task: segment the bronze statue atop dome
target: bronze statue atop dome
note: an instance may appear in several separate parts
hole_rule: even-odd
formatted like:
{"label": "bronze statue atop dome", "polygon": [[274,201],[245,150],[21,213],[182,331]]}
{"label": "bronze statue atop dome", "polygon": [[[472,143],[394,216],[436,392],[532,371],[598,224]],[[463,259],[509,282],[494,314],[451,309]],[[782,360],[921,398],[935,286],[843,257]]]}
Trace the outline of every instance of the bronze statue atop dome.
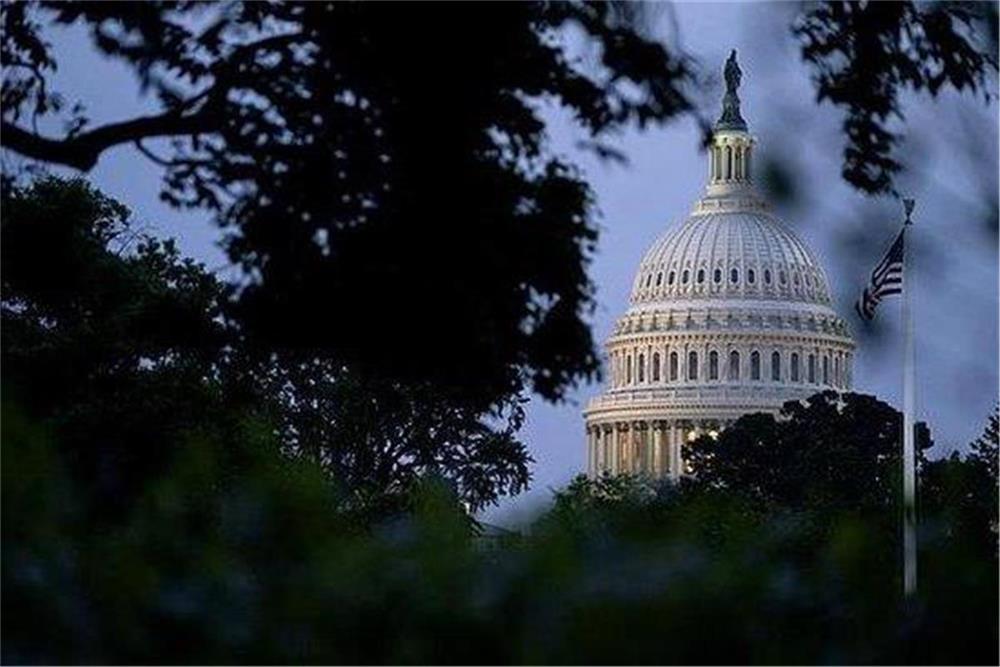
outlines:
{"label": "bronze statue atop dome", "polygon": [[722,113],[714,128],[718,130],[736,130],[747,131],[747,125],[740,112],[740,102],[737,91],[742,77],[742,72],[737,61],[737,52],[733,48],[724,68],[724,77],[726,84],[726,91],[723,101],[723,108]]}

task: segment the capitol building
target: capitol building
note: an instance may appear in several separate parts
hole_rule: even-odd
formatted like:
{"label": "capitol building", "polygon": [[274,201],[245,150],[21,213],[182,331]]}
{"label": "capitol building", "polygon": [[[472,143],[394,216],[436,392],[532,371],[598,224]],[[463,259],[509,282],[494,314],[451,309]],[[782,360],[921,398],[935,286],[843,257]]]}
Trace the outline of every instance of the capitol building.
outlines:
{"label": "capitol building", "polygon": [[707,188],[685,221],[671,226],[646,253],[637,270],[627,311],[621,316],[606,344],[608,387],[585,408],[589,475],[630,473],[675,479],[685,471],[681,445],[701,434],[713,435],[746,413],[775,412],[787,401],[804,398],[823,389],[847,390],[851,387],[854,343],[844,320],[832,308],[828,279],[812,250],[775,216],[753,187],[752,170],[757,144],[741,114],[737,90],[742,75],[733,52],[725,68],[727,91],[709,150]]}

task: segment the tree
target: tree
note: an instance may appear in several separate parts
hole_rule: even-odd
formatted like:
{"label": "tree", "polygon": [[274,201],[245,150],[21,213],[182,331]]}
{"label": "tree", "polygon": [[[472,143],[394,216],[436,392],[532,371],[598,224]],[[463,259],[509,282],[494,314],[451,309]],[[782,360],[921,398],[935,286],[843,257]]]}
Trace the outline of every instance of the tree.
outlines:
{"label": "tree", "polygon": [[[147,139],[173,137],[163,194],[174,205],[211,207],[228,233],[225,247],[251,278],[237,294],[243,332],[267,346],[318,353],[355,367],[367,377],[431,384],[451,401],[483,411],[526,386],[554,400],[576,381],[594,375],[599,367],[585,318],[594,303],[585,270],[596,237],[589,189],[569,164],[549,154],[536,100],[550,99],[569,108],[594,138],[628,123],[662,122],[689,107],[679,88],[689,77],[686,65],[631,29],[623,12],[605,4],[355,5],[338,3],[69,5],[51,4],[4,7],[3,65],[16,75],[4,95],[4,145],[27,156],[88,170],[108,147],[131,142],[148,152]],[[53,66],[34,15],[59,24],[84,23],[102,52],[131,66],[164,109],[160,114],[90,129],[81,117],[66,137],[46,138],[21,125],[29,116],[53,111],[53,96],[45,86],[45,73]],[[586,76],[571,63],[556,34],[571,25],[601,48],[600,72]]]}
{"label": "tree", "polygon": [[932,530],[945,532],[949,538],[978,555],[995,560],[998,556],[998,475],[998,415],[995,409],[985,427],[982,435],[970,444],[969,451],[963,456],[956,452],[947,457],[927,463],[920,480],[920,508],[930,515],[930,526]]}
{"label": "tree", "polygon": [[[5,4],[1,57],[5,70],[2,108],[4,146],[28,157],[87,170],[111,147],[131,143],[166,167],[163,196],[178,206],[209,206],[227,232],[226,250],[247,271],[248,281],[237,294],[246,331],[270,345],[328,353],[370,377],[424,383],[482,411],[523,388],[557,400],[572,383],[595,374],[599,366],[585,318],[594,304],[586,267],[596,239],[590,191],[571,165],[549,153],[536,102],[549,99],[570,109],[583,128],[587,144],[608,155],[601,138],[626,124],[660,122],[694,111],[689,100],[692,63],[640,34],[635,20],[636,6],[611,3],[527,3],[483,5],[187,3],[99,4]],[[823,3],[805,8],[794,26],[807,63],[815,70],[819,99],[847,108],[845,174],[857,186],[872,193],[889,190],[893,171],[891,117],[903,115],[896,99],[905,86],[935,94],[947,87],[980,91],[995,60],[976,32],[990,10],[952,4]],[[45,25],[86,25],[98,50],[132,68],[160,106],[159,113],[92,128],[74,105],[64,136],[36,132],[33,119],[65,109],[68,103],[48,85],[48,74],[56,65],[45,42]],[[565,46],[568,29],[596,48],[600,61],[584,72],[570,60]],[[153,148],[156,139],[170,139],[168,146]]]}
{"label": "tree", "polygon": [[88,489],[95,508],[102,514],[123,512],[148,481],[164,471],[181,439],[203,428],[222,428],[238,415],[212,374],[228,334],[220,322],[223,288],[195,262],[181,259],[172,243],[156,240],[132,230],[128,209],[79,181],[42,180],[27,188],[7,187],[2,192],[2,299],[0,303],[5,399],[15,402],[28,418],[55,430],[75,478]]}
{"label": "tree", "polygon": [[372,380],[320,357],[258,347],[246,338],[232,315],[226,288],[197,263],[181,259],[172,243],[156,240],[135,229],[128,209],[82,182],[44,178],[27,187],[11,186],[2,191],[3,298],[0,302],[5,393],[32,421],[52,430],[71,473],[89,490],[96,511],[102,514],[127,512],[134,498],[169,467],[178,448],[196,434],[233,433],[208,437],[209,442],[230,443],[252,423],[266,434],[276,453],[317,463],[341,494],[339,509],[367,522],[409,509],[413,491],[428,475],[447,480],[468,510],[475,510],[526,488],[531,458],[516,435],[523,417],[522,403],[514,395],[486,414],[440,395],[434,386]]}
{"label": "tree", "polygon": [[[710,489],[721,489],[741,494],[763,505],[828,513],[847,510],[893,517],[898,507],[902,424],[901,414],[887,404],[867,395],[826,391],[802,401],[790,401],[783,406],[778,416],[760,413],[744,416],[714,439],[705,435],[684,447],[684,454],[694,470],[691,484]],[[918,428],[917,447],[919,462],[923,466],[923,451],[933,446],[928,431],[922,423]]]}
{"label": "tree", "polygon": [[845,109],[843,131],[847,139],[842,174],[851,185],[871,195],[894,191],[893,176],[902,168],[893,151],[903,137],[893,124],[906,118],[899,98],[905,91],[926,92],[933,97],[949,88],[959,91],[981,92],[988,101],[990,82],[997,70],[996,35],[996,3],[918,3],[914,2],[870,3],[835,1],[811,4],[793,21],[792,31],[801,42],[801,56],[812,71],[818,102],[828,102]]}

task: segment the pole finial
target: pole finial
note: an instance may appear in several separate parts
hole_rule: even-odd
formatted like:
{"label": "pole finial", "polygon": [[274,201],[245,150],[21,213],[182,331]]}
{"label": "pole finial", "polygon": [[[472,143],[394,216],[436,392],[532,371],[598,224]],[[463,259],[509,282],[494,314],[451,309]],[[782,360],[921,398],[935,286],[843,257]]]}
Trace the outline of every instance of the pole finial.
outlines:
{"label": "pole finial", "polygon": [[915,206],[915,199],[911,198],[903,198],[902,201],[904,206],[905,216],[905,224],[912,224],[911,216]]}

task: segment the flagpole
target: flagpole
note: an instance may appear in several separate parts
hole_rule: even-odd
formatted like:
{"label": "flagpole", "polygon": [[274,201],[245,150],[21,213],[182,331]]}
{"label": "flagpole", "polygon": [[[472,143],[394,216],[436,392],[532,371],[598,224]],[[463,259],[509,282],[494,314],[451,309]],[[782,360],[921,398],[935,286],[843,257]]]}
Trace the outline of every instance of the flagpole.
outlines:
{"label": "flagpole", "polygon": [[[916,468],[915,464],[914,421],[914,365],[914,343],[912,305],[914,278],[913,253],[910,248],[912,241],[912,235],[903,242],[904,259],[903,264],[904,275],[902,309],[904,333],[903,396],[903,486],[904,514],[903,518],[904,574],[904,594],[907,599],[911,599],[916,593],[917,579],[917,564],[915,504],[915,481]],[[913,230],[911,216],[915,203],[914,199],[903,199],[906,216],[903,229]]]}

